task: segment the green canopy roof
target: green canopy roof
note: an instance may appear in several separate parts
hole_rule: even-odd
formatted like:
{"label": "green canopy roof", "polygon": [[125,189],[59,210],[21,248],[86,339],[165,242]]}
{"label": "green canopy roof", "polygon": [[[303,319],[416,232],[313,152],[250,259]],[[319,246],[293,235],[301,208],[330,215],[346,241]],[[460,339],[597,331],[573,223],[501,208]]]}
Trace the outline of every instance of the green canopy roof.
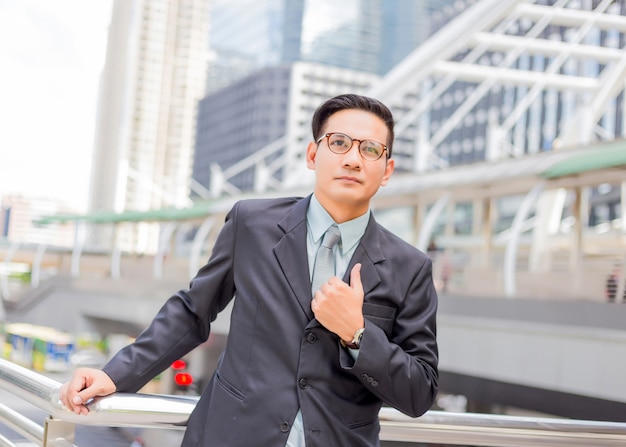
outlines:
{"label": "green canopy roof", "polygon": [[[417,175],[401,173],[397,174],[392,187],[384,190],[381,194],[388,196],[449,188],[452,185],[470,186],[476,184],[484,185],[485,181],[494,182],[522,177],[539,180],[543,179],[557,179],[602,169],[619,168],[626,169],[626,139],[597,143],[582,148],[557,150],[517,159],[507,159],[496,162],[485,162]],[[142,211],[126,211],[118,213],[111,211],[102,211],[84,214],[67,214],[44,216],[34,221],[35,224],[63,223],[77,221],[98,224],[129,222],[151,222],[202,219],[214,214],[227,212],[237,200],[249,197],[266,197],[277,196],[279,192],[258,194],[243,194],[237,197],[225,197],[207,201],[199,201],[188,207],[182,208],[166,208]]]}
{"label": "green canopy roof", "polygon": [[86,214],[65,214],[46,216],[34,221],[35,224],[67,223],[73,221],[80,221],[99,224],[106,223],[158,221],[187,220],[197,218],[199,219],[204,218],[217,211],[218,213],[223,207],[214,202],[197,202],[193,206],[185,208],[166,208],[142,211],[126,211],[118,213],[110,211],[95,212]]}
{"label": "green canopy roof", "polygon": [[541,173],[542,177],[550,179],[555,178],[578,174],[589,171],[614,167],[626,166],[626,140],[621,140],[608,143],[604,143],[595,148],[591,147],[582,153],[576,153],[552,166]]}

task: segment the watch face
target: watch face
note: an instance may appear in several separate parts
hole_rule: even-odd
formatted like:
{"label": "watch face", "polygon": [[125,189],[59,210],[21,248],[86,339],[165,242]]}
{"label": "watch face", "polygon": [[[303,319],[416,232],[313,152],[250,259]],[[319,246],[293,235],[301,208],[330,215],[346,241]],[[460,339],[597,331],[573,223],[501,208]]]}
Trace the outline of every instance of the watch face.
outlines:
{"label": "watch face", "polygon": [[342,340],[340,340],[342,346],[352,349],[359,349],[365,328],[360,328],[362,329],[357,330],[353,337],[353,338],[350,343],[347,343]]}
{"label": "watch face", "polygon": [[363,336],[364,330],[364,328],[360,329],[356,332],[354,337],[351,343],[357,347],[359,347]]}

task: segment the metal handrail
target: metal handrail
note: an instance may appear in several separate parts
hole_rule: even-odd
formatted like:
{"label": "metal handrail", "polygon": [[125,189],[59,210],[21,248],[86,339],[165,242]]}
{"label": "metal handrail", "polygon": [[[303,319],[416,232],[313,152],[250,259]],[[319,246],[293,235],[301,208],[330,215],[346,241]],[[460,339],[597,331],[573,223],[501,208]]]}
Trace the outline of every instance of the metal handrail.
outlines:
{"label": "metal handrail", "polygon": [[[527,417],[431,411],[416,419],[404,415],[394,409],[385,407],[380,411],[381,431],[381,441],[436,443],[442,444],[509,447],[552,446],[577,446],[614,447],[626,445],[626,423]],[[197,403],[198,397],[162,395],[117,393],[111,396],[95,399],[90,405],[90,413],[86,415],[77,415],[66,410],[59,400],[59,390],[61,383],[8,361],[0,358],[0,387],[49,413],[53,418],[73,424],[124,427],[184,429],[188,418]],[[39,433],[36,429],[30,438],[37,438]]]}
{"label": "metal handrail", "polygon": [[[6,425],[27,439],[34,441],[42,440],[44,435],[44,431],[43,427],[5,405],[0,403],[0,420],[4,421]],[[8,441],[4,440],[0,442],[0,446],[9,445]]]}
{"label": "metal handrail", "polygon": [[60,382],[6,360],[0,358],[0,387],[45,411],[55,418],[76,424],[118,427],[151,427],[184,428],[189,415],[197,403],[198,397],[143,394],[118,393],[102,398],[95,399],[89,406],[90,410],[89,415],[77,415],[67,410],[59,399]]}

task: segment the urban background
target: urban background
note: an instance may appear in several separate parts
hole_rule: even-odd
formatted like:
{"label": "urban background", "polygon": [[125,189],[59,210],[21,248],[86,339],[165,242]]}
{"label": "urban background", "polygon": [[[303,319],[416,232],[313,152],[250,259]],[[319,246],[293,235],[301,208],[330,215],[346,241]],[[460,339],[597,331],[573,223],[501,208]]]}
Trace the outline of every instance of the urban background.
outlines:
{"label": "urban background", "polygon": [[[625,421],[626,298],[623,267],[626,261],[626,0],[150,0],[110,0],[96,106],[83,112],[93,118],[93,145],[84,145],[92,168],[76,186],[88,200],[84,209],[51,196],[44,181],[34,194],[0,189],[0,289],[7,323],[28,322],[4,332],[15,335],[39,326],[54,326],[56,341],[75,333],[73,351],[82,346],[96,363],[143,328],[170,292],[182,288],[205,259],[227,209],[240,197],[307,194],[313,182],[302,158],[309,140],[311,112],[326,98],[345,92],[368,94],[390,105],[396,119],[396,174],[373,202],[377,220],[431,256],[440,299],[441,389],[440,409]],[[201,360],[190,359],[195,392],[201,387],[229,329],[227,320],[218,322]],[[46,371],[45,357],[32,364],[32,354],[6,348],[5,356]],[[25,167],[11,165],[11,148],[4,147],[0,164],[13,172]],[[39,132],[39,121],[32,121],[32,133]]]}

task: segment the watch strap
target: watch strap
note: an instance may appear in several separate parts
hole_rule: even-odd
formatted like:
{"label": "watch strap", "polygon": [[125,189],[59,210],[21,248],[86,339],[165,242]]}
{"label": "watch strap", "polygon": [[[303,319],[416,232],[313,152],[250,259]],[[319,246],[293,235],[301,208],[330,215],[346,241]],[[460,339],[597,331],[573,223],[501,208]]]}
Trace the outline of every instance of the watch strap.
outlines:
{"label": "watch strap", "polygon": [[349,343],[344,342],[343,339],[340,339],[340,342],[343,347],[346,347],[352,349],[359,349],[365,328],[359,328],[355,333],[352,339]]}

